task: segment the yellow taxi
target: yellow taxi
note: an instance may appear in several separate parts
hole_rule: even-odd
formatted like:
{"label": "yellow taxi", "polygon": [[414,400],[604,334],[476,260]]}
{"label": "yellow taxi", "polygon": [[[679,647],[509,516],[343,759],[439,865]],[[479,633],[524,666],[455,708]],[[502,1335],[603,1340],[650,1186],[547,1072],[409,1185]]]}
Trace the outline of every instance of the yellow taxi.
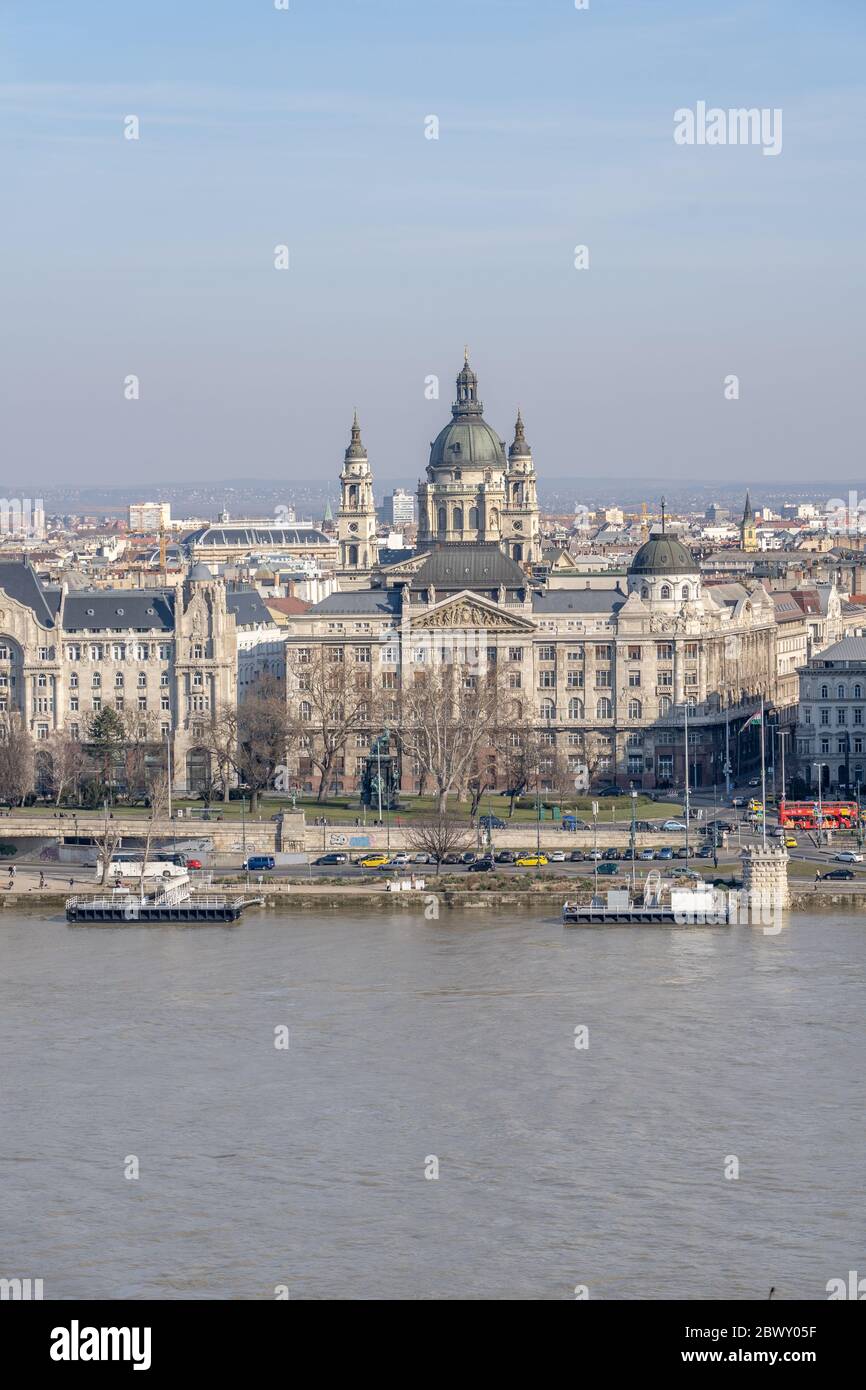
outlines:
{"label": "yellow taxi", "polygon": [[546,855],[542,853],[539,854],[531,853],[519,855],[515,862],[517,867],[535,867],[547,865],[549,861]]}
{"label": "yellow taxi", "polygon": [[793,836],[789,835],[784,838],[784,844],[786,848],[793,848],[798,847],[798,840]]}
{"label": "yellow taxi", "polygon": [[389,859],[387,854],[372,853],[365,856],[357,861],[360,867],[369,869],[382,867],[388,863]]}

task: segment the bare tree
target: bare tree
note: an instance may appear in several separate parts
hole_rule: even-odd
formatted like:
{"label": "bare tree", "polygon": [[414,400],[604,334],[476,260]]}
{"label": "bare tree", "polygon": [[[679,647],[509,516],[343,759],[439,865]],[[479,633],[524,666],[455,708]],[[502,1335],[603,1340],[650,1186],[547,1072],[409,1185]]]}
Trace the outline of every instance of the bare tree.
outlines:
{"label": "bare tree", "polygon": [[33,743],[19,715],[15,714],[3,714],[0,718],[0,797],[13,805],[21,805],[34,786],[35,776],[35,763]]}
{"label": "bare tree", "polygon": [[122,831],[120,824],[110,816],[106,805],[104,813],[103,827],[101,833],[95,835],[94,838],[101,864],[101,872],[100,883],[103,887],[108,882],[111,861],[121,841]]}
{"label": "bare tree", "polygon": [[272,677],[263,677],[247,695],[239,707],[237,742],[233,754],[235,767],[240,780],[250,789],[250,813],[257,814],[260,793],[272,783],[278,768],[286,764],[290,732],[285,696],[281,683]]}
{"label": "bare tree", "polygon": [[291,654],[287,663],[286,683],[290,724],[296,735],[307,739],[307,755],[320,774],[317,800],[322,802],[334,771],[351,737],[367,727],[375,719],[369,663],[347,658],[346,647],[321,645],[315,648],[299,649]]}
{"label": "bare tree", "polygon": [[59,731],[50,740],[46,751],[50,759],[50,786],[56,805],[60,804],[67,789],[71,789],[77,801],[81,777],[88,765],[86,750],[80,742]]}
{"label": "bare tree", "polygon": [[467,785],[475,761],[484,746],[494,741],[499,719],[504,715],[503,699],[495,671],[477,671],[462,663],[432,662],[416,671],[402,692],[398,738],[404,756],[412,759],[421,773],[429,776],[437,794],[437,812],[441,817],[446,812],[448,796],[459,787]]}
{"label": "bare tree", "polygon": [[446,854],[460,853],[468,848],[471,836],[467,826],[445,815],[439,815],[427,821],[414,821],[405,828],[406,839],[408,848],[434,856],[436,863],[436,873],[440,872],[441,864]]}
{"label": "bare tree", "polygon": [[237,707],[228,706],[215,713],[206,730],[204,742],[214,761],[224,803],[229,802],[232,777],[235,765],[238,739],[238,714]]}
{"label": "bare tree", "polygon": [[513,816],[516,801],[529,790],[536,787],[540,769],[541,749],[537,732],[528,721],[522,719],[506,732],[503,750],[506,791],[510,800],[509,817]]}
{"label": "bare tree", "polygon": [[168,811],[169,792],[168,777],[166,771],[159,771],[149,781],[150,812],[147,823],[147,831],[143,851],[141,877],[140,883],[142,900],[144,896],[145,869],[150,857],[150,851],[155,821],[166,818]]}

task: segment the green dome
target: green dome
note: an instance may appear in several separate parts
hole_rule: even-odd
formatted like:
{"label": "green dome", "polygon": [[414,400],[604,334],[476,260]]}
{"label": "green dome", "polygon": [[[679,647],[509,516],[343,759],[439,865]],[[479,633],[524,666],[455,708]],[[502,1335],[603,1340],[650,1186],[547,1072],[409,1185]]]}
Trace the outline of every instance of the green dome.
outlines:
{"label": "green dome", "polygon": [[662,533],[652,537],[640,547],[629,566],[629,574],[648,575],[656,574],[675,575],[697,573],[698,565],[689,549],[673,536]]}
{"label": "green dome", "polygon": [[504,445],[494,430],[477,414],[456,415],[443,429],[432,444],[429,465],[431,469],[463,467],[490,467],[504,469],[506,465]]}

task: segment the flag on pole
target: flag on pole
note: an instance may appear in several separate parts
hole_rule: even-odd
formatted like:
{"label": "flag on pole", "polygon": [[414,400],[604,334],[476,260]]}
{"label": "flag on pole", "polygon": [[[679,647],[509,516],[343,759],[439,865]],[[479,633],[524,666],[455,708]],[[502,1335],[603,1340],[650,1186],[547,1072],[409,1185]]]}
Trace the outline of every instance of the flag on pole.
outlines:
{"label": "flag on pole", "polygon": [[738,736],[741,736],[746,729],[751,726],[761,727],[763,721],[763,717],[761,712],[756,712],[745,720],[738,732]]}

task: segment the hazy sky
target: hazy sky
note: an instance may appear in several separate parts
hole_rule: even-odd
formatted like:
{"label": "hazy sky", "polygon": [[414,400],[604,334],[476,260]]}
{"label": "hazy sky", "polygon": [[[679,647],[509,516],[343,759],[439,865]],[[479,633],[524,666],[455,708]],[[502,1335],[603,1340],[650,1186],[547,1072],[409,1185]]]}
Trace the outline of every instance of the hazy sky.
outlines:
{"label": "hazy sky", "polygon": [[[447,419],[464,342],[469,342],[488,421],[509,439],[518,402],[542,476],[596,475],[764,480],[863,478],[865,0],[591,0],[588,12],[565,0],[291,0],[287,13],[268,0],[0,0],[0,99],[3,487],[40,482],[244,477],[317,478],[338,472],[355,405],[376,476],[414,483],[425,467],[429,442]],[[782,108],[783,152],[768,158],[759,147],[675,145],[673,111],[697,104]],[[124,401],[124,377],[140,377],[140,400]],[[289,245],[290,269],[274,270],[275,245]],[[739,375],[740,400],[724,399],[724,377]],[[427,375],[440,376],[440,400],[424,399]],[[589,246],[589,270],[574,269],[575,245]],[[140,118],[139,141],[124,139],[125,116]],[[439,140],[425,139],[427,116],[439,118]]]}

